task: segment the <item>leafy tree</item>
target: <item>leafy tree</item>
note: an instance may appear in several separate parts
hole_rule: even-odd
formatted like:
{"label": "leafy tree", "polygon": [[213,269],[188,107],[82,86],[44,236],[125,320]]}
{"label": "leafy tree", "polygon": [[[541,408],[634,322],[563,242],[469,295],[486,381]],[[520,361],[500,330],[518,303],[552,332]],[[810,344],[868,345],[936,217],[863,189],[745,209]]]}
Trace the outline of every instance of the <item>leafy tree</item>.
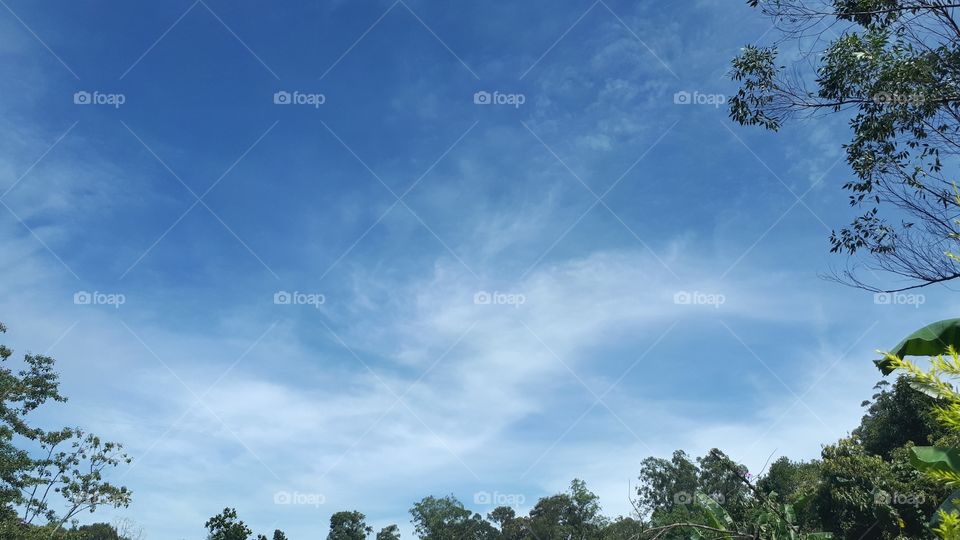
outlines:
{"label": "leafy tree", "polygon": [[[35,524],[50,524],[53,528],[50,534],[57,534],[65,524],[81,512],[94,512],[99,506],[127,507],[132,493],[125,487],[115,486],[104,479],[106,470],[131,461],[120,444],[103,440],[78,428],[65,428],[49,432],[30,423],[30,414],[47,402],[65,402],[67,398],[59,393],[59,376],[54,369],[54,359],[44,355],[25,354],[19,370],[9,364],[13,351],[0,344],[0,531],[16,531],[21,534]],[[6,327],[0,323],[0,333],[5,333]]]}
{"label": "leafy tree", "polygon": [[89,525],[85,525],[77,528],[71,532],[70,537],[76,540],[130,540],[126,537],[121,535],[113,525],[106,523],[96,523]]}
{"label": "leafy tree", "polygon": [[778,459],[771,464],[766,474],[757,480],[757,488],[764,493],[777,493],[785,500],[790,500],[807,492],[819,482],[820,470],[820,461],[793,461],[785,456]]}
{"label": "leafy tree", "polygon": [[500,506],[488,513],[487,518],[496,525],[500,532],[500,538],[503,540],[521,540],[526,538],[529,527],[528,519],[524,517],[518,517],[514,509],[506,506]]}
{"label": "leafy tree", "polygon": [[357,511],[341,511],[333,514],[330,519],[330,530],[326,540],[363,540],[374,530],[366,524],[364,514]]}
{"label": "leafy tree", "polygon": [[[960,262],[942,255],[954,249],[960,232],[954,220],[960,210],[954,185],[955,178],[943,165],[960,151],[960,30],[955,14],[958,3],[941,0],[747,0],[771,20],[777,37],[774,46],[747,45],[733,61],[733,77],[741,86],[731,103],[730,116],[739,123],[777,130],[791,117],[837,113],[848,119],[853,134],[843,148],[854,177],[843,186],[860,215],[831,236],[832,252],[866,255],[859,260],[868,269],[886,271],[908,280],[898,291],[960,278]],[[880,284],[862,282],[856,263],[835,278],[873,291],[880,290]]]}
{"label": "leafy tree", "polygon": [[689,503],[698,485],[698,470],[695,464],[683,450],[678,450],[673,453],[671,460],[649,457],[643,460],[639,479],[640,483],[637,489],[641,510],[652,513],[668,512],[679,506],[684,506]]}
{"label": "leafy tree", "polygon": [[735,462],[720,450],[713,449],[706,455],[697,459],[698,477],[698,490],[715,500],[722,503],[725,511],[735,520],[743,520],[750,496],[744,481],[748,474],[746,467]]}
{"label": "leafy tree", "polygon": [[227,507],[221,513],[211,518],[206,522],[205,526],[208,530],[208,540],[247,540],[253,532],[238,517],[236,509]]}
{"label": "leafy tree", "polygon": [[645,529],[643,522],[637,519],[630,517],[623,517],[621,516],[608,524],[604,529],[601,536],[602,540],[635,540],[639,538],[641,534]]}
{"label": "leafy tree", "polygon": [[883,380],[874,387],[878,391],[872,396],[873,401],[864,401],[868,409],[859,426],[853,433],[858,436],[867,452],[889,458],[892,452],[910,442],[921,445],[930,443],[934,440],[946,435],[946,431],[938,424],[932,412],[935,402],[933,398],[913,390],[908,379],[901,377],[896,381],[891,389],[886,389],[890,384]]}
{"label": "leafy tree", "polygon": [[440,498],[429,496],[416,503],[410,511],[415,530],[419,537],[424,540],[480,540],[496,538],[498,531],[488,522],[479,515],[466,509],[453,495]]}
{"label": "leafy tree", "polygon": [[595,538],[599,538],[600,532],[606,524],[606,519],[602,516],[597,496],[588,490],[583,480],[573,479],[567,493],[541,498],[530,512],[527,526],[531,535],[535,538],[566,538],[579,540]]}
{"label": "leafy tree", "polygon": [[278,529],[276,529],[273,534],[272,539],[273,540],[288,540],[284,532]]}
{"label": "leafy tree", "polygon": [[719,450],[714,449],[705,456],[694,461],[683,451],[675,451],[670,460],[659,458],[647,458],[642,463],[637,492],[640,510],[650,513],[650,523],[655,526],[681,522],[700,522],[706,517],[695,493],[700,492],[725,505],[735,520],[743,520],[749,499],[749,494],[742,479],[747,471],[743,466],[735,463]]}
{"label": "leafy tree", "polygon": [[394,524],[388,526],[383,528],[377,533],[376,540],[400,540],[400,534],[398,526]]}
{"label": "leafy tree", "polygon": [[505,506],[499,506],[489,513],[488,513],[487,518],[502,530],[507,525],[516,520],[516,512],[513,508]]}
{"label": "leafy tree", "polygon": [[892,462],[866,452],[855,439],[843,439],[836,444],[825,447],[822,452],[821,479],[811,498],[811,508],[818,516],[824,528],[835,533],[842,538],[859,538],[867,536],[880,539],[893,539],[905,534],[911,538],[930,538],[931,534],[927,525],[927,516],[934,512],[945,492],[940,486],[923,478],[910,466],[906,448],[894,453]]}

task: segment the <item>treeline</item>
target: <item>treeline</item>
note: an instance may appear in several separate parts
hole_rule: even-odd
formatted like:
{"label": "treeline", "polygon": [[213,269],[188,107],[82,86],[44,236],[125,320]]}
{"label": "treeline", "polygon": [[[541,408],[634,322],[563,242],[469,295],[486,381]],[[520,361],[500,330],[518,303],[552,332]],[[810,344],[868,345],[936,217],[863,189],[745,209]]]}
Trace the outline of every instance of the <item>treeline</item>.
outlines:
{"label": "treeline", "polygon": [[[950,492],[943,484],[919,472],[910,464],[909,449],[916,444],[952,445],[955,439],[931,414],[936,400],[913,389],[905,378],[891,385],[882,380],[870,400],[862,402],[867,409],[859,425],[847,437],[823,448],[820,459],[800,462],[782,456],[754,475],[718,449],[695,459],[679,449],[669,458],[646,458],[641,465],[631,516],[612,518],[603,515],[598,497],[580,480],[573,480],[567,491],[540,499],[525,516],[506,506],[497,507],[484,516],[470,510],[454,496],[427,496],[410,508],[411,520],[416,536],[423,540],[615,540],[715,538],[811,539],[816,538],[860,539],[935,538],[928,521]],[[342,511],[332,515],[327,540],[395,540],[400,538],[396,524],[375,532],[366,522],[366,516],[358,511]],[[207,522],[209,540],[268,539],[263,535],[255,536],[230,507]],[[272,540],[286,540],[283,532],[275,530]]]}
{"label": "treeline", "polygon": [[[422,540],[616,540],[714,538],[844,538],[855,539],[934,538],[930,518],[949,495],[950,478],[922,473],[911,459],[915,444],[957,449],[959,420],[944,422],[944,403],[954,403],[960,416],[960,396],[944,401],[949,387],[938,388],[936,378],[918,380],[919,374],[907,371],[907,377],[877,384],[860,423],[847,437],[824,447],[819,460],[795,461],[783,456],[754,474],[717,448],[695,459],[679,449],[669,458],[646,458],[640,467],[631,516],[605,517],[598,498],[581,480],[573,480],[565,492],[542,498],[524,516],[503,505],[484,515],[470,510],[452,495],[424,497],[409,510],[415,535]],[[52,357],[27,354],[17,367],[9,363],[13,351],[0,347],[0,539],[138,540],[144,535],[127,525],[120,527],[103,523],[80,526],[75,521],[80,512],[128,505],[132,495],[127,488],[110,484],[105,478],[107,470],[129,460],[120,446],[73,427],[47,431],[29,423],[30,413],[48,401],[64,401]],[[331,518],[327,540],[396,540],[401,536],[395,524],[375,532],[359,510],[335,512]],[[206,521],[207,540],[288,540],[281,530],[255,535],[231,507]],[[960,336],[960,320],[945,329]],[[951,356],[960,374],[960,357]]]}
{"label": "treeline", "polygon": [[[951,444],[955,438],[933,418],[934,399],[912,389],[905,378],[894,383],[880,382],[870,400],[863,402],[867,412],[850,436],[824,447],[819,460],[795,461],[783,456],[755,475],[717,449],[695,459],[679,449],[668,459],[650,457],[643,461],[633,499],[634,515],[612,519],[602,514],[599,498],[580,480],[574,480],[566,492],[541,498],[526,515],[520,515],[512,508],[500,506],[483,516],[470,510],[453,496],[423,498],[410,509],[411,522],[418,538],[425,540],[615,540],[715,538],[838,538],[861,539],[935,538],[927,522],[950,491],[910,465],[909,448],[915,444]],[[332,514],[327,540],[395,540],[400,537],[395,524],[374,533],[361,511],[345,511]],[[248,540],[252,533],[230,508],[208,522],[208,540]],[[274,532],[273,540],[286,539],[280,531]]]}

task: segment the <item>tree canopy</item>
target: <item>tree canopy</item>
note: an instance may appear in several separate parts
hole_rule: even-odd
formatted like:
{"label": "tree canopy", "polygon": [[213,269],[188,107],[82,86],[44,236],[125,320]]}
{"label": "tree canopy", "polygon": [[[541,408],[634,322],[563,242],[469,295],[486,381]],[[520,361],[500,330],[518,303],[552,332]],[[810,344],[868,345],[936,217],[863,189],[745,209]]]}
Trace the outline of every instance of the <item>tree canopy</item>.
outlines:
{"label": "tree canopy", "polygon": [[[741,86],[729,104],[731,117],[739,123],[778,130],[790,119],[838,114],[849,122],[851,133],[843,147],[854,176],[843,185],[858,213],[850,223],[832,232],[831,251],[857,256],[835,278],[871,290],[902,290],[960,278],[958,261],[943,255],[956,249],[960,204],[950,163],[960,149],[960,77],[960,28],[954,14],[960,4],[939,0],[748,0],[749,4],[771,19],[775,43],[769,46],[747,45],[733,61],[733,77]],[[885,271],[907,281],[893,288],[864,278],[862,270]]]}

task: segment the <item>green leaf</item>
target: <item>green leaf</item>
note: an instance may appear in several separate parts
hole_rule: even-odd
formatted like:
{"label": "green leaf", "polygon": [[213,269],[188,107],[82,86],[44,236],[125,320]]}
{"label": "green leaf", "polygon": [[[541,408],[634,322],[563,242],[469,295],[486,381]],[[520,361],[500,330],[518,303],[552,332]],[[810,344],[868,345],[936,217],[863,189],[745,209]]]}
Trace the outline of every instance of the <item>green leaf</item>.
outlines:
{"label": "green leaf", "polygon": [[939,510],[942,510],[947,513],[956,512],[960,512],[960,507],[955,503],[960,501],[960,488],[949,495],[938,508],[938,512],[935,512],[929,523],[932,528],[939,525],[940,519]]}
{"label": "green leaf", "polygon": [[937,387],[932,384],[921,381],[911,380],[907,383],[911,388],[928,396],[935,399],[946,399],[947,397]]}
{"label": "green leaf", "polygon": [[[902,358],[906,356],[934,356],[945,354],[949,346],[953,346],[956,350],[960,350],[960,319],[955,318],[937,322],[924,327],[912,333],[895,346],[889,352],[895,356]],[[878,368],[886,375],[890,374],[893,370],[886,358],[874,361]]]}
{"label": "green leaf", "polygon": [[960,450],[951,448],[947,448],[927,446],[911,448],[910,461],[914,467],[922,472],[939,471],[952,472],[960,474]]}
{"label": "green leaf", "polygon": [[[695,495],[699,505],[703,507],[707,516],[710,526],[725,531],[730,530],[733,526],[733,520],[723,507],[717,501],[703,493],[697,492]],[[729,536],[724,536],[725,539],[729,539]]]}

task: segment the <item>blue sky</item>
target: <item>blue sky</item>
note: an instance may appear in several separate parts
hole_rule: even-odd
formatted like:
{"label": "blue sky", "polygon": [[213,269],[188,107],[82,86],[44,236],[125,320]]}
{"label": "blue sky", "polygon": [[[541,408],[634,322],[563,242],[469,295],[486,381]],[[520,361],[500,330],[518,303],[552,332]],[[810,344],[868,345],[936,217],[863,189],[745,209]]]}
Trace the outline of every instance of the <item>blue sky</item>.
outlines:
{"label": "blue sky", "polygon": [[[771,454],[806,458],[853,427],[878,375],[868,360],[914,327],[950,315],[941,289],[925,290],[921,305],[879,305],[872,296],[818,278],[844,260],[828,254],[827,232],[851,217],[841,186],[849,174],[839,146],[849,136],[842,119],[794,123],[777,135],[731,124],[720,101],[736,90],[724,75],[742,45],[770,40],[769,23],[738,2],[529,1],[443,4],[418,0],[261,3],[209,0],[144,3],[73,2],[44,7],[24,0],[4,0],[0,15],[0,172],[0,232],[5,256],[0,271],[0,316],[10,330],[4,341],[20,352],[48,352],[58,358],[70,404],[43,412],[43,422],[84,426],[125,443],[136,461],[115,474],[136,492],[131,508],[93,517],[133,519],[153,538],[200,538],[205,519],[230,505],[259,533],[282,527],[293,539],[324,534],[330,512],[358,508],[378,527],[396,521],[409,536],[408,508],[423,496],[453,493],[477,512],[491,511],[480,493],[496,493],[525,509],[580,476],[613,516],[630,511],[626,495],[644,457],[683,448],[697,454],[718,446],[757,471]],[[276,92],[323,104],[276,104]],[[281,292],[298,293],[290,303],[274,302]]]}

